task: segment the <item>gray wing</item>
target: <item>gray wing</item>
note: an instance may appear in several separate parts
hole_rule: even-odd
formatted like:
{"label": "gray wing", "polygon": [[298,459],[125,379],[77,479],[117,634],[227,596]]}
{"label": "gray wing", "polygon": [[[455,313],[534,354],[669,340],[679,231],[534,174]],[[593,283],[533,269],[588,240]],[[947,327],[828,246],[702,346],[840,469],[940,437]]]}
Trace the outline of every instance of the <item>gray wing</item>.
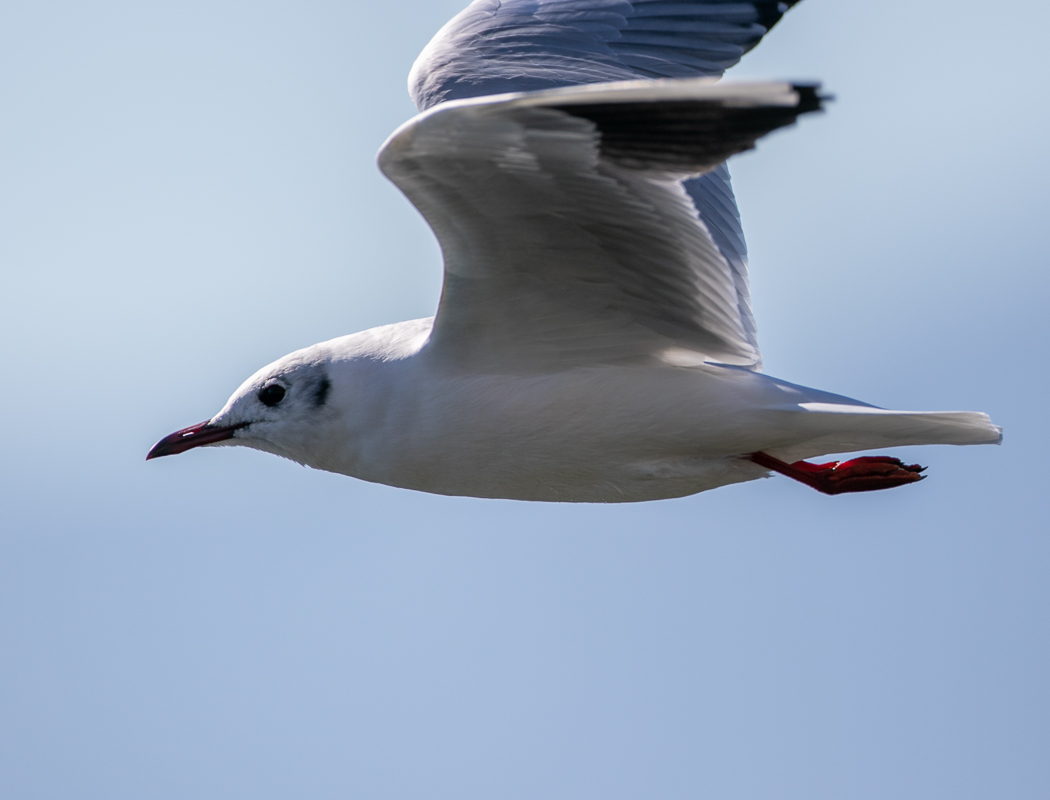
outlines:
{"label": "gray wing", "polygon": [[380,153],[380,167],[422,213],[439,239],[445,262],[445,282],[430,344],[433,354],[473,370],[539,371],[655,357],[688,364],[705,360],[754,367],[759,356],[740,306],[732,269],[682,186],[682,179],[716,169],[730,155],[752,147],[758,138],[821,106],[816,88],[781,83],[717,84],[706,78],[618,83],[445,102],[413,119],[394,134]]}
{"label": "gray wing", "polygon": [[[409,78],[410,93],[421,111],[443,101],[506,93],[639,78],[719,77],[757,43],[798,0],[752,0],[744,2],[725,0],[476,0],[438,33],[417,59]],[[685,180],[685,188],[703,222],[729,266],[741,315],[751,343],[757,350],[757,337],[750,304],[746,245],[727,166],[722,164],[701,177]]]}
{"label": "gray wing", "polygon": [[447,100],[595,83],[650,78],[719,77],[757,43],[797,0],[535,0],[477,0],[443,27],[418,57],[409,77],[410,93],[420,111]]}

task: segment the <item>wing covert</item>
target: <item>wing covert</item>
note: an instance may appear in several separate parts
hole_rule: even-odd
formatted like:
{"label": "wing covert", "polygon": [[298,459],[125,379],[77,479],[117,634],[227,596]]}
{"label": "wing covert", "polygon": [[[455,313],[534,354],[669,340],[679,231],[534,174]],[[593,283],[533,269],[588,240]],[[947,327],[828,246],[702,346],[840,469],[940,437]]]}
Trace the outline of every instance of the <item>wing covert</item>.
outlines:
{"label": "wing covert", "polygon": [[[416,60],[409,77],[409,90],[420,111],[447,100],[643,78],[720,77],[764,36],[798,0],[482,0],[476,0],[441,29]],[[700,218],[730,269],[739,314],[751,347],[758,352],[757,331],[751,311],[746,244],[727,165],[723,164],[701,176],[685,180],[684,185]]]}
{"label": "wing covert", "polygon": [[701,79],[632,82],[448,102],[414,118],[393,135],[380,154],[380,167],[424,215],[439,239],[445,260],[445,282],[431,342],[435,351],[468,362],[471,369],[547,370],[649,357],[672,350],[689,351],[695,358],[752,367],[759,359],[745,315],[741,314],[735,275],[683,187],[682,178],[716,170],[729,155],[751,148],[759,137],[821,106],[816,88],[777,83],[727,85]]}

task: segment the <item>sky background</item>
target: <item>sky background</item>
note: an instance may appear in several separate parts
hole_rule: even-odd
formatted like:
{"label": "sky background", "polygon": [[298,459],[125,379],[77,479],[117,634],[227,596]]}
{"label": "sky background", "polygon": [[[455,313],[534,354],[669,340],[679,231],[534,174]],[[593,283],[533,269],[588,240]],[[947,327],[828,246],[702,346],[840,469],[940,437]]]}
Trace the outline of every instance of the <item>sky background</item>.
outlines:
{"label": "sky background", "polygon": [[1050,491],[1046,488],[1048,291],[1048,3],[1023,0],[1001,7],[974,0],[803,1],[732,75],[822,80],[838,101],[732,163],[751,254],[755,308],[769,374],[892,408],[986,410],[1007,432],[1002,448],[920,448],[899,453],[931,466],[929,481],[892,492],[828,498],[780,477],[674,501],[628,506],[557,506],[425,496],[313,471],[254,451],[212,448],[145,464],[146,450],[164,434],[213,415],[247,375],[290,350],[367,327],[432,314],[441,280],[437,249],[420,217],[373,166],[384,138],[414,112],[404,86],[414,56],[464,0],[385,2],[31,2],[0,4],[0,339],[6,380],[0,403],[0,796],[17,800],[300,798],[621,799],[1045,798],[1050,795]]}

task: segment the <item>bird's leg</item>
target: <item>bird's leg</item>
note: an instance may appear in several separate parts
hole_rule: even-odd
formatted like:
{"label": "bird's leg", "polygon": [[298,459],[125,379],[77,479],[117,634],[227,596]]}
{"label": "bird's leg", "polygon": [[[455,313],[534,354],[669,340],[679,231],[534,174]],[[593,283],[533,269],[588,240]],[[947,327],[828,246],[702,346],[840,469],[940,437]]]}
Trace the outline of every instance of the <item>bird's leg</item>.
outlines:
{"label": "bird's leg", "polygon": [[750,454],[750,461],[803,483],[825,494],[832,495],[844,493],[872,491],[892,488],[922,480],[925,468],[918,465],[906,465],[898,459],[884,456],[862,457],[844,462],[833,462],[818,464],[800,461],[789,464],[762,452]]}

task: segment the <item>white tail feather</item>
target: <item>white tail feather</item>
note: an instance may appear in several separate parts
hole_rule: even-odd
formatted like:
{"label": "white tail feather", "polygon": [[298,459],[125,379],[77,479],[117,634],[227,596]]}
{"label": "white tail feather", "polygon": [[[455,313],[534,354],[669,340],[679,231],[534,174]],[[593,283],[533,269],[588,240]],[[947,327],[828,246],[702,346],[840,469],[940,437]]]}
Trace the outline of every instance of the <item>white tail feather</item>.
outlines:
{"label": "white tail feather", "polygon": [[805,441],[782,448],[770,448],[770,454],[783,460],[792,461],[834,453],[843,453],[902,446],[939,444],[954,445],[999,444],[1002,440],[1002,429],[992,423],[988,415],[978,412],[919,412],[887,410],[878,408],[820,403],[806,403],[801,406],[805,411],[792,419],[792,428],[799,432],[812,434]]}

